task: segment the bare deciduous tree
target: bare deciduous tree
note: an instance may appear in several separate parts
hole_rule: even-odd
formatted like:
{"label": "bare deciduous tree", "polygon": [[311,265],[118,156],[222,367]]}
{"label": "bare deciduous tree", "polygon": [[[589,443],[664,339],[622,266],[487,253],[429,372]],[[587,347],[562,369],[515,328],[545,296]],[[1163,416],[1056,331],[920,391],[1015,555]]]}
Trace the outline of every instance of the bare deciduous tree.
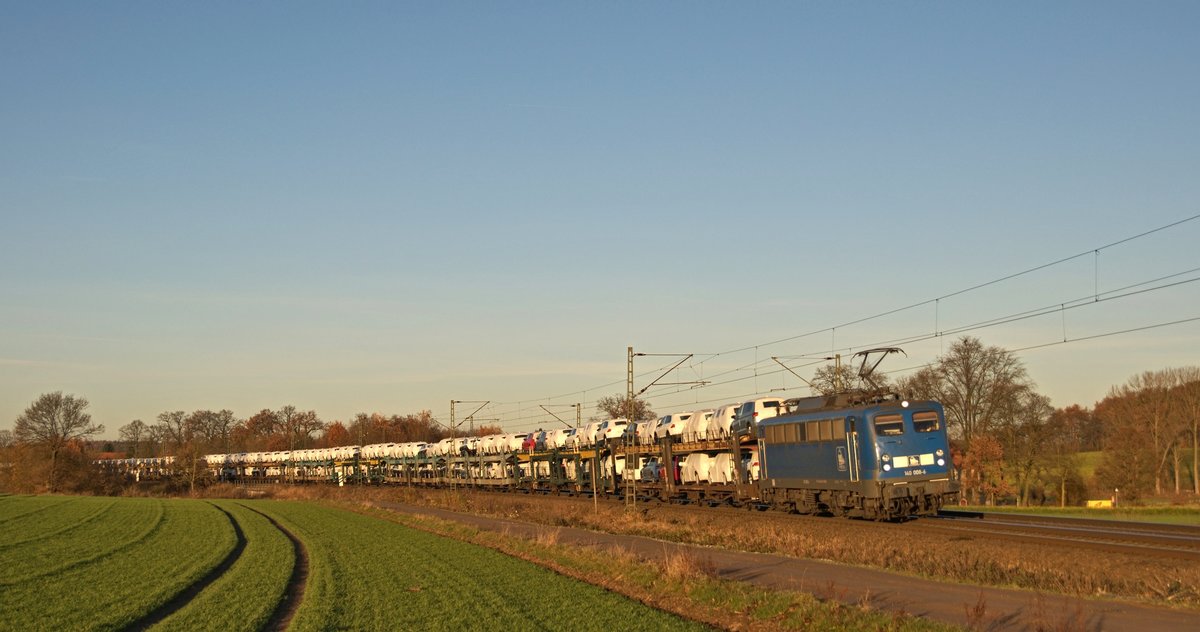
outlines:
{"label": "bare deciduous tree", "polygon": [[605,415],[604,419],[622,418],[634,421],[642,421],[655,419],[656,415],[647,402],[635,397],[631,400],[624,396],[614,395],[600,398],[597,403],[597,411]]}
{"label": "bare deciduous tree", "polygon": [[286,441],[286,449],[296,449],[308,447],[312,442],[314,433],[324,429],[324,424],[313,410],[305,411],[300,411],[291,405],[287,405],[278,410],[277,417]]}
{"label": "bare deciduous tree", "polygon": [[[861,381],[855,369],[848,364],[839,365],[827,364],[816,369],[810,384],[820,395],[829,396],[839,392],[861,387]],[[881,373],[875,376],[876,382],[884,379]]]}
{"label": "bare deciduous tree", "polygon": [[104,431],[104,425],[93,425],[90,414],[85,411],[89,404],[85,398],[68,395],[58,391],[41,395],[16,421],[14,428],[14,437],[19,441],[41,446],[49,451],[51,459],[47,485],[51,492],[56,491],[57,464],[59,455],[71,440],[82,439]]}
{"label": "bare deciduous tree", "polygon": [[170,443],[172,448],[176,448],[186,442],[188,429],[186,424],[187,414],[183,411],[165,411],[157,416],[159,432],[165,442]]}
{"label": "bare deciduous tree", "polygon": [[1047,458],[1050,451],[1050,439],[1058,432],[1048,423],[1053,411],[1048,398],[1029,389],[1023,389],[1018,391],[993,423],[993,434],[1001,443],[1005,465],[1005,475],[1014,483],[1019,505],[1026,506],[1030,504],[1033,487],[1046,466]]}
{"label": "bare deciduous tree", "polygon": [[219,439],[220,443],[220,453],[229,453],[230,437],[233,429],[240,422],[232,411],[227,409],[223,409],[215,414],[213,421],[213,433],[214,439]]}
{"label": "bare deciduous tree", "polygon": [[1186,430],[1190,429],[1192,464],[1192,472],[1193,492],[1200,496],[1200,367],[1185,367],[1176,370],[1177,374],[1179,402],[1179,409],[1183,418],[1183,425]]}
{"label": "bare deciduous tree", "polygon": [[149,438],[148,427],[144,422],[139,419],[134,420],[118,429],[119,437],[120,440],[126,442],[130,445],[130,456],[136,458],[142,456],[140,448],[143,442]]}
{"label": "bare deciduous tree", "polygon": [[948,427],[959,436],[968,450],[974,437],[989,430],[1020,396],[1021,392],[1031,390],[1032,385],[1021,362],[1008,351],[999,347],[985,347],[979,339],[964,336],[951,345],[950,350],[933,364],[900,383],[900,390],[918,397],[940,401],[945,406]]}
{"label": "bare deciduous tree", "polygon": [[1161,494],[1169,460],[1174,455],[1175,489],[1180,492],[1180,455],[1178,449],[1185,424],[1179,410],[1180,401],[1177,394],[1178,376],[1176,371],[1169,369],[1158,371],[1148,371],[1131,377],[1126,384],[1111,389],[1109,397],[1124,400],[1132,406],[1125,406],[1126,419],[1111,419],[1113,424],[1148,436],[1151,453],[1146,461],[1153,465],[1152,473],[1155,493]]}
{"label": "bare deciduous tree", "polygon": [[1065,507],[1068,499],[1068,484],[1076,485],[1082,483],[1079,473],[1080,458],[1078,453],[1082,450],[1093,450],[1099,448],[1099,438],[1095,436],[1096,429],[1099,425],[1091,411],[1076,405],[1053,411],[1046,425],[1049,430],[1046,434],[1046,450],[1043,456],[1046,466],[1047,474],[1058,489],[1060,507]]}

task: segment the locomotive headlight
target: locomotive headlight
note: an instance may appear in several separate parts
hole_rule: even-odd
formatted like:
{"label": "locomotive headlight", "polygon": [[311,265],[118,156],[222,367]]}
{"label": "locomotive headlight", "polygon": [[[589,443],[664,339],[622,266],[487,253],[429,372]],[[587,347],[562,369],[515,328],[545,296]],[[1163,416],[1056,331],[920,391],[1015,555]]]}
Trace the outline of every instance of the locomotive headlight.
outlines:
{"label": "locomotive headlight", "polygon": [[943,458],[938,458],[936,462],[938,466],[944,466],[945,462]]}
{"label": "locomotive headlight", "polygon": [[903,400],[901,403],[902,408],[908,408],[910,404],[907,400]]}
{"label": "locomotive headlight", "polygon": [[945,456],[944,455],[944,451],[941,449],[939,449],[935,451],[935,455],[939,457]]}
{"label": "locomotive headlight", "polygon": [[884,463],[881,469],[885,472],[889,472],[892,468],[890,464],[886,463]]}

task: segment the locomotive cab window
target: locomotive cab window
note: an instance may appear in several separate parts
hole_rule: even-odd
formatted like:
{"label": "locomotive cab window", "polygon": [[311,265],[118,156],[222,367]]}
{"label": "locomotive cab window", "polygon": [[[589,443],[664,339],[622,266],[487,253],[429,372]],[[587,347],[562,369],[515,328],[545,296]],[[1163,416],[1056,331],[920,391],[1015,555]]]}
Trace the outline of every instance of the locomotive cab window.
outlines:
{"label": "locomotive cab window", "polygon": [[925,433],[937,431],[940,426],[939,419],[937,413],[932,411],[926,411],[922,412],[915,412],[913,415],[913,424],[915,432],[923,432]]}
{"label": "locomotive cab window", "polygon": [[876,417],[874,421],[876,434],[879,436],[895,436],[902,435],[904,431],[902,415],[896,414],[892,415],[881,415]]}

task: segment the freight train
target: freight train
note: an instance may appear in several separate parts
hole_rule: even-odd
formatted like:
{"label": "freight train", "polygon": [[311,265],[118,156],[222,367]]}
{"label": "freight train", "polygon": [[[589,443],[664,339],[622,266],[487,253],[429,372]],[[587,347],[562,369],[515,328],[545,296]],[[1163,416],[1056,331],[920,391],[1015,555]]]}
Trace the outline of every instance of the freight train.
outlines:
{"label": "freight train", "polygon": [[[908,401],[894,394],[843,393],[838,395],[789,399],[762,398],[709,410],[670,414],[656,421],[631,422],[621,419],[546,432],[450,438],[434,443],[392,443],[317,449],[206,455],[203,463],[212,478],[233,481],[323,482],[423,486],[467,486],[513,492],[617,497],[622,499],[733,506],[884,520],[932,514],[956,500],[958,490],[950,454],[943,407],[935,401]],[[175,458],[100,460],[99,466],[137,478],[168,476],[177,466]]]}

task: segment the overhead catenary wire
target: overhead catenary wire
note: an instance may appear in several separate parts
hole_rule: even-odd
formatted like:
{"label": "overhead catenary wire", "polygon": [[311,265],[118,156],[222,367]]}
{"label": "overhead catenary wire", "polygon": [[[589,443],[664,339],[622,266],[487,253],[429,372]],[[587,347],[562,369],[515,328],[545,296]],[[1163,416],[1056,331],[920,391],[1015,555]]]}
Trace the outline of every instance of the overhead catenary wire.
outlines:
{"label": "overhead catenary wire", "polygon": [[[1131,333],[1198,321],[1200,317],[1194,317],[1129,328],[1092,335],[1053,341],[1047,343],[1018,348],[1010,351],[1016,353],[1053,346]],[[784,369],[763,370],[722,381],[704,385],[692,390],[725,386],[755,379],[761,377],[787,373]],[[1018,317],[1010,318],[1001,322],[995,319],[983,323],[972,328],[955,328],[956,334],[1056,313],[1053,311],[1031,313]],[[661,390],[647,391],[646,400],[656,400],[686,391],[664,385]],[[1188,280],[1106,298],[1101,301],[1111,300],[1192,282],[1200,279]],[[943,337],[946,333],[938,334],[934,333],[900,340],[909,343]],[[727,395],[707,400],[698,400],[693,403],[703,403],[719,401],[740,397]],[[849,352],[856,348],[870,348],[881,343],[869,343],[855,347],[850,347],[840,350]],[[742,397],[761,395],[763,391],[756,389],[740,396]],[[530,418],[526,417],[517,417],[509,420],[517,423]],[[1093,302],[1072,306],[1085,307],[1097,304]],[[821,362],[812,362],[795,368],[815,365]],[[901,370],[883,372],[889,374],[904,372]],[[925,364],[915,368],[929,365]]]}
{"label": "overhead catenary wire", "polygon": [[[1171,325],[1192,322],[1196,319],[1183,319],[1133,328],[1129,328],[1106,333],[1069,339],[1018,349],[1013,351],[1020,351],[1067,343],[1087,340],[1156,328]],[[771,371],[763,371],[719,382],[715,382],[704,387],[717,387],[755,379],[757,377],[784,373],[783,369]],[[651,392],[646,399],[653,401],[659,401],[684,391],[677,389],[673,391],[669,387],[665,387],[660,391]],[[708,400],[701,400],[693,395],[695,403],[713,402],[738,397],[733,395],[726,395]],[[763,394],[757,387],[755,390],[744,394],[744,397]],[[517,418],[512,418],[508,421],[519,423],[529,418],[522,416]],[[1041,314],[1033,314],[1025,317],[1030,318]],[[926,339],[940,336],[928,335]],[[887,371],[888,375],[899,371]]]}
{"label": "overhead catenary wire", "polygon": [[[1112,293],[1127,289],[1141,286],[1149,282],[1175,277],[1191,271],[1186,271],[1135,284],[1105,293],[1114,295],[1087,302],[1078,302],[1072,305],[1060,304],[987,320],[941,332],[934,332],[910,337],[881,341],[877,341],[840,349],[845,352],[894,344],[907,344],[974,331],[994,326],[1011,323],[1057,313],[1070,309],[1091,307],[1104,302],[1137,295],[1199,281],[1200,277],[1192,278],[1149,288],[1117,294]],[[736,379],[710,385],[718,386],[752,378],[754,376],[746,376]],[[1186,319],[1181,321],[1175,321],[1166,324],[1179,324],[1190,321]],[[759,372],[760,376],[781,371]],[[1125,332],[1139,331],[1145,328],[1132,328]],[[1093,337],[1083,337],[1076,340],[1085,340]]]}
{"label": "overhead catenary wire", "polygon": [[[710,353],[698,353],[689,365],[693,371],[702,370],[705,364],[720,357],[795,341],[827,332],[834,336],[827,353],[837,352],[835,331],[932,304],[939,307],[943,301],[1088,256],[1093,256],[1095,269],[1092,294],[1056,302],[1052,305],[1017,312],[938,331],[942,324],[940,310],[935,315],[934,331],[872,344],[863,344],[845,347],[841,350],[861,349],[884,344],[907,344],[954,335],[1056,313],[1088,305],[1160,290],[1200,280],[1200,277],[1121,294],[1114,293],[1199,271],[1194,268],[1104,292],[1099,291],[1099,254],[1103,251],[1200,219],[1200,213],[1176,221],[1064,257],[931,298],[843,322],[834,326],[816,329],[766,342]],[[600,385],[536,399],[530,398],[515,402],[495,402],[489,409],[489,414],[504,417],[506,422],[521,422],[535,418],[522,413],[534,407],[521,404],[533,402],[552,403],[623,384],[625,380],[614,380]],[[743,378],[718,382],[716,378],[751,370],[756,374],[746,378],[772,375],[781,371],[760,370],[760,366],[768,360],[758,358],[754,362],[711,374],[707,378],[711,383],[688,389],[692,391],[735,383]],[[1184,319],[1179,321],[1124,330],[1120,332],[1081,337],[1064,342],[1079,341],[1192,321]],[[647,399],[669,395],[654,388],[646,392]],[[590,407],[600,400],[578,402]],[[1063,343],[1059,342],[1021,349],[1039,348]],[[642,377],[656,371],[647,371],[636,375]],[[671,394],[683,392],[677,388]],[[827,352],[823,349],[813,354]]]}
{"label": "overhead catenary wire", "polygon": [[[697,354],[711,357],[750,350],[759,347],[770,346],[866,322],[937,302],[991,286],[1090,255],[1094,256],[1104,250],[1123,244],[1199,219],[1200,213],[1150,230],[1117,240],[1101,246],[1083,251],[1077,254],[1065,257],[958,290],[936,297],[849,321],[839,324],[771,341],[714,353]],[[1098,277],[1095,284],[1098,290]]]}
{"label": "overhead catenary wire", "polygon": [[[1200,322],[1200,315],[1187,318],[1163,322],[1142,326],[1071,338],[1017,348],[1008,350],[1013,353],[1019,353],[1067,344],[1099,339],[1195,322]],[[709,403],[733,400],[740,398],[760,396],[763,392],[749,392],[738,395],[729,395],[702,401],[697,403]],[[887,375],[901,374],[931,366],[934,363],[924,363],[918,365],[881,372]],[[726,382],[724,384],[733,383],[750,379],[751,375]],[[779,374],[785,373],[782,368],[771,372]]]}

